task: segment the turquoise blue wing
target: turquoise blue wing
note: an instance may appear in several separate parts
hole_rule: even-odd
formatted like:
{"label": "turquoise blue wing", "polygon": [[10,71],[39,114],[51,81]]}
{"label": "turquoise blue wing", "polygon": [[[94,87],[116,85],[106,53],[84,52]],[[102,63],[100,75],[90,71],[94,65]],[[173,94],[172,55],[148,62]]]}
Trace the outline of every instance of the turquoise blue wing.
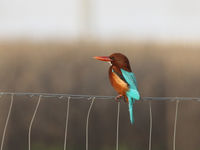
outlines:
{"label": "turquoise blue wing", "polygon": [[129,96],[134,99],[139,100],[140,98],[140,97],[137,87],[137,83],[136,78],[134,74],[134,73],[126,71],[127,70],[121,69],[122,74],[129,86],[129,90],[127,92],[127,96]]}
{"label": "turquoise blue wing", "polygon": [[130,88],[137,89],[137,83],[136,78],[133,72],[129,72],[124,70],[125,69],[121,69],[122,74],[125,79],[126,80],[130,87]]}

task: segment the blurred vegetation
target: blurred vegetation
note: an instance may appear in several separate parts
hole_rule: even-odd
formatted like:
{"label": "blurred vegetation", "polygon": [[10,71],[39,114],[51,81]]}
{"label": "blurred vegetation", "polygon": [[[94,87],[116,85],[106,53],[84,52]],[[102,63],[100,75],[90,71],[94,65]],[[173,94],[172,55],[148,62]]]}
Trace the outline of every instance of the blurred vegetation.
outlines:
{"label": "blurred vegetation", "polygon": [[[141,43],[123,42],[119,41],[107,43],[95,42],[48,42],[42,43],[18,41],[19,42],[1,42],[0,45],[0,91],[23,92],[40,92],[81,94],[104,95],[116,95],[108,80],[108,64],[91,59],[93,56],[104,55],[109,55],[114,52],[121,52],[128,56],[131,63],[132,68],[136,75],[140,91],[142,96],[154,96],[158,97],[171,96],[179,96],[200,97],[200,69],[200,52],[199,50],[200,46],[191,44],[173,44]],[[51,150],[59,150],[63,149],[66,107],[66,100],[46,99],[41,102],[33,127],[32,134],[32,146],[34,150],[46,149]],[[117,103],[114,101],[101,100],[103,101],[96,101],[92,110],[91,115],[89,133],[89,149],[94,150],[109,150],[115,147]],[[134,113],[136,122],[134,126],[130,125],[127,104],[122,103],[121,107],[119,140],[120,144],[120,150],[129,150],[131,149],[144,150],[148,148],[149,127],[149,111],[148,102],[143,102],[139,101],[134,106]],[[26,150],[28,146],[28,126],[36,104],[37,97],[15,97],[14,106],[8,128],[5,144],[5,149],[10,150],[17,149]],[[178,116],[177,139],[177,149],[186,150],[190,149],[194,150],[200,147],[199,139],[200,111],[198,102],[181,102]],[[167,150],[172,148],[173,125],[174,121],[175,106],[175,102],[163,102],[160,101],[152,103],[153,111],[153,141],[152,145],[154,150]],[[79,150],[85,148],[85,125],[87,112],[89,105],[88,101],[81,100],[71,101],[70,109],[69,128],[67,144],[68,148],[72,150]],[[0,103],[1,108],[0,127],[1,136],[4,127],[10,97],[2,96]]]}

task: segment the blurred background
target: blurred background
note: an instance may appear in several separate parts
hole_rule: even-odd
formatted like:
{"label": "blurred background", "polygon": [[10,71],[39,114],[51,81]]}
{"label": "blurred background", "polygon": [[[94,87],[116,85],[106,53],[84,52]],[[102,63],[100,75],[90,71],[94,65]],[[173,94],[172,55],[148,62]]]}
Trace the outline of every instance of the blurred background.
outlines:
{"label": "blurred background", "polygon": [[[94,60],[92,56],[109,55],[115,52],[120,52],[128,56],[131,66],[137,77],[140,92],[143,97],[151,96],[160,97],[170,96],[195,97],[200,97],[200,69],[200,50],[200,19],[199,0],[162,0],[142,0],[138,1],[128,0],[48,0],[0,0],[0,7],[0,91],[19,92],[39,92],[58,93],[104,95],[117,95],[111,86],[108,79],[108,64]],[[41,103],[32,129],[32,150],[63,150],[65,119],[67,105],[66,100],[50,99],[44,98]],[[89,150],[110,150],[115,148],[116,125],[117,105],[115,101],[103,100],[95,102],[91,115],[89,133]],[[133,127],[129,121],[128,106],[122,102],[121,106],[119,140],[119,150],[146,150],[148,146],[149,126],[149,111],[148,102],[137,102],[134,106],[134,113],[136,122]],[[14,106],[12,111],[4,146],[4,150],[26,150],[28,146],[28,128],[37,100],[36,96],[32,98],[17,96],[14,99]],[[177,149],[188,150],[196,150],[200,148],[199,138],[200,128],[200,106],[199,102],[187,101],[180,103],[177,126]],[[172,149],[174,115],[175,111],[175,102],[153,101],[152,105],[153,109],[153,120],[152,149],[157,150],[168,150]],[[81,150],[85,148],[85,129],[86,117],[90,102],[82,100],[71,101],[67,150]],[[0,103],[0,135],[2,135],[9,104],[10,96],[2,96]]]}

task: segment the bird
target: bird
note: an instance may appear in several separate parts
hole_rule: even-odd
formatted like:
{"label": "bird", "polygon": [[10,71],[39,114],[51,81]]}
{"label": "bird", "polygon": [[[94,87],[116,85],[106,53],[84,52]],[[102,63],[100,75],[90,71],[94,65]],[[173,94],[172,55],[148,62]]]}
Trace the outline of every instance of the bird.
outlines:
{"label": "bird", "polygon": [[130,66],[128,58],[124,55],[120,53],[114,53],[109,56],[95,56],[94,58],[101,61],[105,61],[109,63],[110,64],[109,73],[109,78],[110,82],[113,87],[117,92],[119,95],[114,98],[118,101],[119,98],[124,97],[125,102],[128,102],[129,111],[130,119],[131,124],[134,124],[133,107],[134,102],[135,104],[135,100],[140,100],[140,94],[138,90],[138,87],[135,75],[132,71]]}

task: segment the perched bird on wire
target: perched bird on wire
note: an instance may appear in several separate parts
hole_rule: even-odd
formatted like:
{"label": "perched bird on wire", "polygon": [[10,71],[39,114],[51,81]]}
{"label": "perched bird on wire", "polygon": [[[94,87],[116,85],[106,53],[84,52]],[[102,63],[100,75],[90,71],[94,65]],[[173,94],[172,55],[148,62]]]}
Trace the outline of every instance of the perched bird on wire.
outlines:
{"label": "perched bird on wire", "polygon": [[140,99],[140,95],[137,86],[136,78],[134,74],[131,69],[128,58],[124,55],[120,53],[115,53],[109,56],[99,56],[93,57],[98,60],[105,61],[109,62],[111,66],[110,65],[109,72],[109,78],[112,85],[119,95],[114,99],[118,100],[118,99],[123,96],[126,102],[128,102],[130,117],[131,124],[135,123],[134,122],[133,111],[133,105],[135,101]]}

